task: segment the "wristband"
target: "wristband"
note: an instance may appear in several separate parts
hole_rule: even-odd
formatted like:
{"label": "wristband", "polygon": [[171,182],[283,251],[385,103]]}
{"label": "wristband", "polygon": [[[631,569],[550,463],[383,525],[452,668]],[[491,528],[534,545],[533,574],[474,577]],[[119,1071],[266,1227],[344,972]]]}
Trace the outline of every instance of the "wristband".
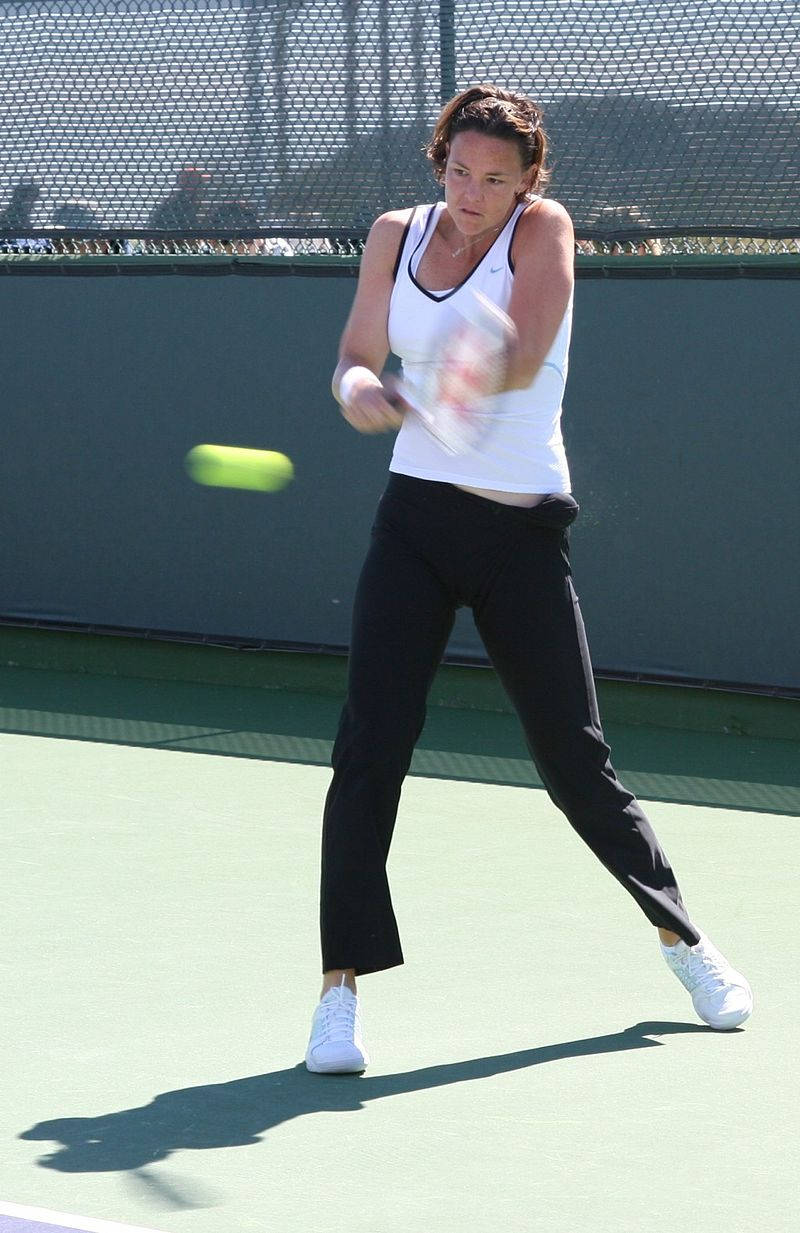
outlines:
{"label": "wristband", "polygon": [[348,407],[353,396],[354,386],[366,377],[372,385],[380,386],[380,382],[373,372],[364,366],[355,365],[347,368],[339,380],[338,393],[338,399],[343,406]]}

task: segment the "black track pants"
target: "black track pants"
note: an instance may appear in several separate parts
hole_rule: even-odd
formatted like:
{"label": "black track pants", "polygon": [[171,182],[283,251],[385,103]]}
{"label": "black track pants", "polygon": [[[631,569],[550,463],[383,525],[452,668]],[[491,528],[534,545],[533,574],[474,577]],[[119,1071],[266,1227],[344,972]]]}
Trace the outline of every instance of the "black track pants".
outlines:
{"label": "black track pants", "polygon": [[449,637],[457,607],[468,604],[490,658],[520,718],[531,755],[549,795],[597,857],[635,899],[651,923],[675,931],[691,946],[700,939],[686,914],[674,874],[638,802],[617,780],[602,733],[585,633],[569,569],[566,528],[578,509],[571,497],[553,495],[531,509],[502,505],[442,483],[393,474],[380,502],[354,605],[348,692],[333,753],[333,777],[327,797],[323,829],[321,917],[323,971],[354,967],[358,974],[381,970],[404,962],[385,869],[402,786],[424,721],[427,695]]}

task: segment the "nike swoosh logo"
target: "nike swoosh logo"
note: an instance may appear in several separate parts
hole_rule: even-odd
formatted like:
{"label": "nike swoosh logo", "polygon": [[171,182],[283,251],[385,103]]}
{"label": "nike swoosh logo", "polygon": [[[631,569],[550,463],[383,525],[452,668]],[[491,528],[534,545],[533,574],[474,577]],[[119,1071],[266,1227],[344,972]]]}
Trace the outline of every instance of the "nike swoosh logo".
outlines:
{"label": "nike swoosh logo", "polygon": [[501,263],[501,266],[497,267],[491,267],[491,273],[495,273],[500,272],[503,268]]}

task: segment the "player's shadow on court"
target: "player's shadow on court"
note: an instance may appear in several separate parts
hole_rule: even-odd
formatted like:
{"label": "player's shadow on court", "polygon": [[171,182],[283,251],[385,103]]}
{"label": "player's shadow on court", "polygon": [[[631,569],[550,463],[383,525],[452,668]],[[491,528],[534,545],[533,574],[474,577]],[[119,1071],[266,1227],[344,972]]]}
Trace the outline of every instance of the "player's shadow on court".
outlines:
{"label": "player's shadow on court", "polygon": [[347,1112],[362,1109],[368,1101],[480,1079],[548,1063],[620,1051],[659,1047],[661,1042],[650,1037],[712,1031],[700,1025],[668,1022],[643,1022],[616,1033],[381,1076],[321,1076],[308,1074],[304,1065],[223,1083],[187,1088],[160,1094],[148,1105],[97,1116],[60,1118],[41,1122],[18,1136],[26,1140],[50,1140],[62,1146],[37,1162],[43,1167],[69,1173],[139,1170],[180,1150],[223,1148],[256,1144],[267,1130],[292,1119],[320,1112]]}

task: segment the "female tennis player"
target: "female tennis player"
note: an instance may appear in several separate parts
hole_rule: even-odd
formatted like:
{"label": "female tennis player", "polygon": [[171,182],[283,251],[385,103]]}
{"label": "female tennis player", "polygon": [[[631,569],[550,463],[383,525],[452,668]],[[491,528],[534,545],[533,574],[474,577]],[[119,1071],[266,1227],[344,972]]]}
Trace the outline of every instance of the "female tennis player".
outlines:
{"label": "female tennis player", "polygon": [[[621,784],[612,768],[598,713],[588,650],[567,556],[567,528],[577,514],[559,425],[571,327],[575,243],[570,217],[559,203],[545,198],[547,142],[538,106],[524,96],[485,84],[460,93],[443,108],[427,150],[445,201],[383,214],[372,226],[363,256],[355,301],[343,335],[332,387],[347,421],[362,434],[400,428],[355,598],[347,699],[341,716],[323,825],[321,900],[323,989],[313,1020],[305,1064],[316,1073],[362,1072],[367,1064],[355,977],[404,962],[385,869],[401,790],[424,719],[427,693],[447,643],[458,606],[470,606],[484,646],[522,722],[530,751],[548,793],[584,841],[631,895],[659,934],[663,957],[691,994],[699,1018],[716,1029],[736,1028],[752,1013],[751,988],[688,917],[673,871],[637,800]],[[449,450],[381,375],[390,348],[402,360],[405,388],[422,389],[442,352],[442,344],[477,291],[509,316],[505,363],[495,384],[490,430],[465,449]]]}

